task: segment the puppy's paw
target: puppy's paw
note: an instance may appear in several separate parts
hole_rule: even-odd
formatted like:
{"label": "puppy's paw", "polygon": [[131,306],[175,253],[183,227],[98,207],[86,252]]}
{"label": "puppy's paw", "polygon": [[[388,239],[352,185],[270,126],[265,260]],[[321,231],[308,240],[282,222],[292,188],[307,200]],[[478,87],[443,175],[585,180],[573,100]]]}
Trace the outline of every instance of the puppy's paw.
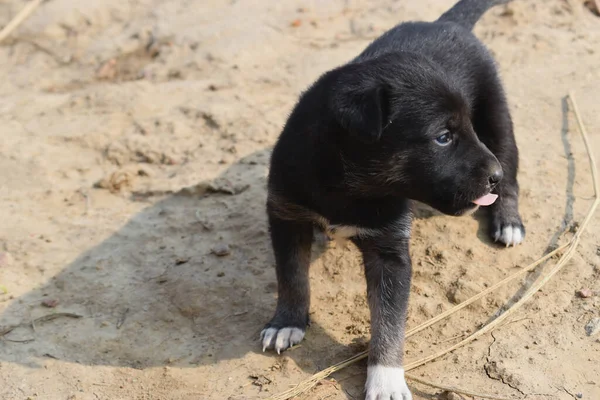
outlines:
{"label": "puppy's paw", "polygon": [[511,201],[505,200],[498,205],[494,205],[490,217],[490,235],[493,240],[507,246],[515,246],[521,243],[525,237],[525,228],[517,209],[516,200]]}
{"label": "puppy's paw", "polygon": [[509,224],[508,225],[500,226],[496,228],[493,235],[494,241],[499,242],[506,245],[506,247],[519,245],[523,240],[525,235],[525,231],[522,224],[517,225]]}
{"label": "puppy's paw", "polygon": [[368,366],[367,373],[367,380],[365,386],[366,396],[366,400],[412,400],[412,395],[406,383],[404,375],[404,369],[400,367],[387,367],[379,365]]}
{"label": "puppy's paw", "polygon": [[275,327],[265,327],[261,332],[260,338],[262,343],[263,352],[269,349],[275,349],[278,354],[290,347],[301,342],[305,334],[305,330],[297,327],[283,327],[279,328]]}

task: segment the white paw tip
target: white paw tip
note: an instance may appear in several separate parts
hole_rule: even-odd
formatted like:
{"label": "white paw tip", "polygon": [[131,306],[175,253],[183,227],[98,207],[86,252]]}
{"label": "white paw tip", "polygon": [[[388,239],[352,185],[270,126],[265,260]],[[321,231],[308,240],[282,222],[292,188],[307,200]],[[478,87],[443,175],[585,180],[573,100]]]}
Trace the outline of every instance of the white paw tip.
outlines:
{"label": "white paw tip", "polygon": [[263,349],[263,353],[267,349],[274,348],[279,355],[284,350],[301,342],[305,333],[301,328],[292,327],[280,328],[282,329],[272,328],[264,329],[261,333],[261,337]]}
{"label": "white paw tip", "polygon": [[504,243],[507,247],[511,246],[515,246],[519,244],[523,241],[524,236],[523,231],[520,227],[512,225],[507,225],[503,229],[499,229],[495,232],[494,237],[495,241],[498,242]]}
{"label": "white paw tip", "polygon": [[367,380],[365,386],[366,396],[366,400],[394,399],[395,400],[412,400],[412,395],[406,383],[404,375],[404,369],[400,367],[389,367],[378,365],[374,365],[367,368]]}

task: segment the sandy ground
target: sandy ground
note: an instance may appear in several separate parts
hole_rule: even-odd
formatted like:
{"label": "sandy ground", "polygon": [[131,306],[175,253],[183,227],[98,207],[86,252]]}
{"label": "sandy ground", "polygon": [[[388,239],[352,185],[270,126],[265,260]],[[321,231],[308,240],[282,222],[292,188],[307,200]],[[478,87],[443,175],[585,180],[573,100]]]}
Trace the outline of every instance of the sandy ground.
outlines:
{"label": "sandy ground", "polygon": [[[391,0],[331,1],[54,0],[45,3],[0,48],[0,287],[0,354],[0,399],[264,399],[365,348],[369,335],[369,320],[359,254],[352,248],[316,245],[312,270],[312,324],[301,347],[280,356],[260,351],[257,335],[274,310],[276,284],[264,210],[265,190],[269,151],[299,93],[323,72],[352,58],[374,38],[401,20],[434,20],[453,0],[395,1]],[[600,157],[600,19],[578,0],[518,0],[511,6],[490,11],[475,30],[497,57],[512,109],[521,157],[521,210],[528,232],[524,245],[506,250],[489,242],[482,216],[450,218],[418,205],[411,251],[415,268],[408,327],[424,321],[507,276],[569,238],[589,206],[593,193],[585,150],[563,96],[575,89],[593,144]],[[600,222],[596,216],[573,261],[524,308],[488,336],[412,372],[425,379],[478,391],[530,399],[600,399],[600,335],[586,336],[584,326],[600,314]],[[515,299],[530,280],[512,284],[443,322],[409,339],[406,360],[415,360],[458,341]],[[366,364],[358,363],[317,386],[301,399],[361,399]],[[7,23],[25,2],[14,0],[0,2],[0,27]],[[438,399],[440,391],[415,384],[411,386],[417,399]],[[575,294],[582,287],[598,292],[585,300]],[[82,316],[36,320],[60,312]]]}

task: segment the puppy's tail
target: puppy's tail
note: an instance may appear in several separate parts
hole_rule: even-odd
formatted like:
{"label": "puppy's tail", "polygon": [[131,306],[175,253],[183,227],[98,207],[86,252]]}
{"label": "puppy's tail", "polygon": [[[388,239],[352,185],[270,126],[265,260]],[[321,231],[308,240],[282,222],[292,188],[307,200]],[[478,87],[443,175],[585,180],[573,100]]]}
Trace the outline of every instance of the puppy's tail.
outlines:
{"label": "puppy's tail", "polygon": [[507,3],[513,0],[461,0],[439,17],[438,21],[443,22],[452,22],[460,25],[467,29],[472,30],[477,22],[486,11],[494,6]]}

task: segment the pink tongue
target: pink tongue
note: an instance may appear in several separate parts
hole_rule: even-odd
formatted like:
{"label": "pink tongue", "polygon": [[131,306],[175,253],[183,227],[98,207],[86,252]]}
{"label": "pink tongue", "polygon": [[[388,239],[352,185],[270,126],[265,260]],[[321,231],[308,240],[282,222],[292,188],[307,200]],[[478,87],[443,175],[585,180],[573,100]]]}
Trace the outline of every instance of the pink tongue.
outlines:
{"label": "pink tongue", "polygon": [[497,194],[491,194],[491,193],[477,199],[473,201],[473,203],[482,206],[488,206],[494,203],[498,196]]}

